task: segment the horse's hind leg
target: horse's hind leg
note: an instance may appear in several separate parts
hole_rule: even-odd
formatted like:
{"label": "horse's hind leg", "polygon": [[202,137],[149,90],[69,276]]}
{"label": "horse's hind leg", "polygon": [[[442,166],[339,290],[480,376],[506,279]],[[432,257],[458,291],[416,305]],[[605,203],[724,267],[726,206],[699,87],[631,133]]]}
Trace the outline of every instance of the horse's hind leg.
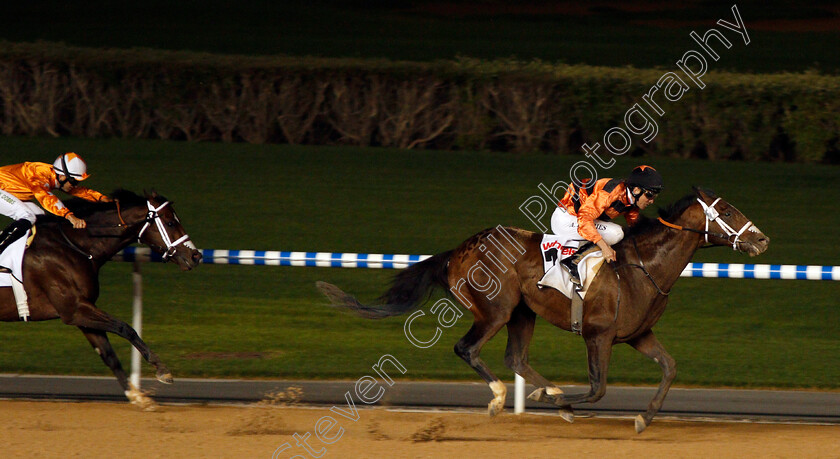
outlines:
{"label": "horse's hind leg", "polygon": [[[513,312],[507,324],[508,336],[505,358],[505,364],[511,369],[521,376],[529,383],[538,388],[528,397],[537,401],[543,392],[551,396],[561,395],[563,391],[540,374],[528,364],[528,350],[533,334],[535,323],[536,315],[525,303],[521,303]],[[560,406],[560,416],[569,422],[573,422],[574,414],[570,406]]]}
{"label": "horse's hind leg", "polygon": [[660,366],[663,372],[663,376],[657,391],[650,403],[646,412],[642,415],[637,416],[635,422],[635,426],[637,433],[641,433],[652,421],[653,418],[661,407],[669,389],[676,375],[676,365],[675,361],[668,353],[654,335],[652,331],[648,332],[637,338],[629,342],[630,345],[643,354],[657,362]]}
{"label": "horse's hind leg", "polygon": [[120,362],[109,341],[105,332],[84,327],[79,327],[94,349],[99,354],[103,361],[112,371],[123,389],[126,396],[130,402],[146,410],[154,409],[156,405],[152,399],[130,383],[126,374]]}
{"label": "horse's hind leg", "polygon": [[160,359],[139,336],[133,328],[126,323],[110,316],[103,311],[88,303],[81,303],[70,319],[65,321],[66,324],[112,333],[122,337],[128,341],[138,350],[145,360],[156,368],[156,377],[160,382],[168,384],[174,382],[170,372]]}
{"label": "horse's hind leg", "polygon": [[507,390],[505,385],[492,372],[486,364],[479,356],[482,346],[500,330],[505,322],[500,320],[494,321],[476,321],[465,336],[456,344],[454,349],[455,353],[465,361],[489,384],[494,396],[488,406],[488,412],[492,417],[503,411]]}
{"label": "horse's hind leg", "polygon": [[84,327],[79,328],[106,365],[111,369],[123,390],[128,391],[129,387],[128,377],[110,343],[105,332]]}

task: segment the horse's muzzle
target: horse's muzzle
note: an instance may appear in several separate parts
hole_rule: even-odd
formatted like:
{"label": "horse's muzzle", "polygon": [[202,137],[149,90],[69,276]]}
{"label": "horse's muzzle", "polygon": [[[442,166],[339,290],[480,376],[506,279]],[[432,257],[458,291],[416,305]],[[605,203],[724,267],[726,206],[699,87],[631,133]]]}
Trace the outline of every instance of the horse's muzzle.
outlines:
{"label": "horse's muzzle", "polygon": [[744,241],[747,246],[745,252],[747,252],[751,257],[759,255],[763,253],[767,250],[769,246],[770,238],[763,233],[756,233],[749,241]]}
{"label": "horse's muzzle", "polygon": [[203,257],[200,251],[195,249],[191,249],[181,250],[179,249],[172,258],[184,272],[192,269],[200,263]]}

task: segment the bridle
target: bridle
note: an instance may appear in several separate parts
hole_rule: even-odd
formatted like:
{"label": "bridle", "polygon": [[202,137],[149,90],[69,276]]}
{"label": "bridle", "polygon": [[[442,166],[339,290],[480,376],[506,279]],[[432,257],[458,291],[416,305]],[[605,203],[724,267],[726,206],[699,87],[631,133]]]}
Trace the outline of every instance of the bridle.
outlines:
{"label": "bridle", "polygon": [[[714,200],[711,205],[707,205],[702,199],[697,198],[698,203],[702,206],[704,212],[705,222],[705,230],[689,228],[667,222],[659,216],[658,221],[669,228],[703,234],[708,244],[710,235],[716,237],[729,241],[734,236],[732,243],[733,250],[737,250],[737,244],[742,242],[738,239],[745,231],[753,226],[752,222],[748,221],[741,229],[737,231],[721,219],[719,212],[714,208],[721,199],[720,197]],[[615,273],[620,282],[620,276],[618,270],[619,267],[627,266],[641,269],[657,291],[658,295],[668,296],[671,291],[665,291],[659,286],[645,266],[638,249],[635,238],[632,241],[639,263],[627,263],[620,266],[613,266]],[[725,233],[717,233],[709,231],[710,222],[715,222]],[[620,305],[620,286],[619,284],[618,301]]]}
{"label": "bridle", "polygon": [[[732,244],[733,250],[737,250],[737,244],[740,243],[739,238],[746,230],[755,227],[749,220],[741,229],[737,231],[721,219],[719,212],[714,208],[721,199],[720,197],[714,200],[711,205],[707,205],[702,199],[696,198],[704,210],[705,222],[705,230],[689,228],[667,222],[659,216],[658,221],[669,228],[703,234],[707,244],[710,235],[716,237],[729,241],[734,236]],[[626,263],[622,265],[613,264],[613,269],[616,275],[617,281],[617,303],[614,321],[617,321],[620,307],[621,297],[621,278],[619,272],[619,268],[625,266],[639,268],[646,276],[656,290],[659,295],[666,297],[670,295],[670,290],[664,291],[655,280],[646,267],[641,257],[635,238],[632,238],[633,246],[639,263]],[[710,222],[715,222],[727,234],[717,233],[709,231],[709,226]]]}
{"label": "bridle", "polygon": [[[716,204],[723,199],[719,197],[708,206],[702,199],[697,198],[697,202],[702,206],[704,212],[705,222],[705,230],[699,230],[669,223],[659,216],[658,221],[664,225],[674,229],[693,232],[705,235],[705,242],[709,244],[709,235],[729,241],[732,238],[732,246],[733,250],[737,250],[737,245],[743,242],[739,240],[741,235],[747,230],[755,226],[750,220],[742,226],[740,230],[736,230],[720,218],[720,214],[715,208]],[[709,231],[709,226],[712,221],[716,223],[725,233],[718,233]]]}
{"label": "bridle", "polygon": [[171,202],[167,201],[155,208],[151,202],[147,200],[148,211],[146,215],[144,225],[139,232],[137,236],[137,242],[141,242],[140,240],[145,231],[154,223],[155,224],[166,247],[161,247],[154,244],[146,243],[151,247],[159,250],[163,253],[162,257],[163,261],[167,261],[175,252],[178,246],[183,244],[190,248],[189,236],[186,234],[174,241],[171,240],[160,217],[159,212]]}
{"label": "bridle", "polygon": [[[146,245],[163,253],[162,260],[166,261],[173,256],[178,246],[182,244],[191,249],[195,249],[190,239],[188,233],[174,241],[171,240],[160,217],[158,212],[171,203],[168,201],[155,208],[150,200],[147,200],[148,211],[144,219],[128,226],[122,218],[119,201],[115,201],[117,210],[117,213],[120,223],[111,225],[88,225],[87,229],[96,228],[127,228],[143,223],[143,227],[140,230],[136,238],[138,243],[143,243],[140,239],[153,222],[156,226],[166,247],[162,247],[158,245],[150,243],[146,243]],[[59,224],[58,229],[66,244],[73,250],[90,260],[94,260],[94,256],[82,249],[68,237],[61,226]],[[100,237],[122,237],[118,235],[97,236]]]}

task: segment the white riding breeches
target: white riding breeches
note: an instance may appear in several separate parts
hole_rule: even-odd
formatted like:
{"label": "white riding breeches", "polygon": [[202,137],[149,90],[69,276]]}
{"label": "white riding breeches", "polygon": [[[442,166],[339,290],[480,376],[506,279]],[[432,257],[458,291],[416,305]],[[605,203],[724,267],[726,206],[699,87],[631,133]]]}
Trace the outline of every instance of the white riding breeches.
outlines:
{"label": "white riding breeches", "polygon": [[[578,233],[579,226],[577,217],[569,214],[566,208],[558,206],[552,215],[551,220],[551,228],[553,233],[561,237],[565,240],[570,242],[563,246],[572,247],[578,246],[586,239]],[[622,227],[615,223],[598,220],[594,220],[595,227],[606,243],[611,246],[623,239],[624,235]]]}
{"label": "white riding breeches", "polygon": [[3,190],[0,190],[0,214],[4,215],[11,218],[16,221],[23,219],[27,220],[34,224],[38,215],[41,215],[45,213],[42,208],[35,203],[22,201],[15,196]]}

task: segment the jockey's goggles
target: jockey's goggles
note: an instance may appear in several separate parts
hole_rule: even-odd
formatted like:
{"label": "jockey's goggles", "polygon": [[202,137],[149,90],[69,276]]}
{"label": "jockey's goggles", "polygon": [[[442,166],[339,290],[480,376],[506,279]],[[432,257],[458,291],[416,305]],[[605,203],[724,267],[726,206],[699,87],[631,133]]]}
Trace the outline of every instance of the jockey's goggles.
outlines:
{"label": "jockey's goggles", "polygon": [[63,181],[59,180],[60,185],[64,186],[63,185],[64,182],[68,182],[74,187],[78,186],[79,182],[73,175],[70,171],[67,165],[66,159],[66,155],[62,155],[61,158],[62,170],[60,175],[64,176],[66,178]]}

